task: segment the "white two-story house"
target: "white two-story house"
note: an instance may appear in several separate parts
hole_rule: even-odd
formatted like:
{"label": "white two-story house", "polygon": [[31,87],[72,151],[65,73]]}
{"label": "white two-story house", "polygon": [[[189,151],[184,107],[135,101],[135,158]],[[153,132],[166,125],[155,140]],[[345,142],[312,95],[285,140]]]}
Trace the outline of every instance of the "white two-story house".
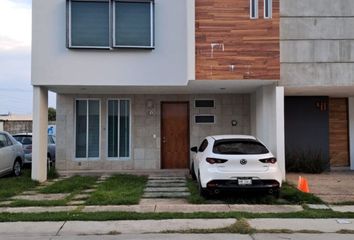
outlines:
{"label": "white two-story house", "polygon": [[199,144],[205,136],[218,134],[252,134],[264,142],[276,156],[285,176],[285,151],[287,156],[286,162],[291,164],[293,153],[319,153],[326,169],[337,166],[354,168],[354,30],[354,1],[347,0],[137,0],[33,0],[32,84],[34,88],[33,135],[33,151],[32,178],[42,181],[46,181],[46,146],[48,91],[57,92],[57,169],[62,172],[158,171],[162,169],[184,169],[188,167],[190,157],[189,148]]}
{"label": "white two-story house", "polygon": [[225,134],[248,134],[256,136],[268,146],[276,156],[285,177],[284,142],[284,88],[279,85],[280,69],[279,0],[257,1],[253,0],[83,0],[33,0],[32,84],[34,89],[33,130],[33,151],[32,178],[41,181],[46,181],[46,149],[48,90],[57,93],[57,139],[56,168],[62,172],[99,172],[138,171],[188,168],[190,156],[190,147],[197,145],[208,135]]}

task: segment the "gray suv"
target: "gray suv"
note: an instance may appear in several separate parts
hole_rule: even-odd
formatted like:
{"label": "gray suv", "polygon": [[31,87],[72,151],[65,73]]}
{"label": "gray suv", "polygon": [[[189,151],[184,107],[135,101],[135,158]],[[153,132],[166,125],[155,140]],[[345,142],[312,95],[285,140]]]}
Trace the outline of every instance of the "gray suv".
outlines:
{"label": "gray suv", "polygon": [[[32,133],[22,133],[20,134],[16,134],[12,136],[16,139],[16,140],[22,144],[25,157],[24,164],[31,164],[32,162]],[[56,149],[55,140],[56,140],[54,135],[48,135],[48,142],[47,159],[49,166],[55,166],[55,158],[56,160],[55,149]]]}

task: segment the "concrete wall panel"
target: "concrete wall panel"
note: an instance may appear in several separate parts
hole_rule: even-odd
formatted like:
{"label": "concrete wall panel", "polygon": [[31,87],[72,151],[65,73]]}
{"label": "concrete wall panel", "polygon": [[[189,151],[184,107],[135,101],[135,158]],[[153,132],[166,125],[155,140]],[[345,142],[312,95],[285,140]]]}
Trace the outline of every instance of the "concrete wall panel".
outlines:
{"label": "concrete wall panel", "polygon": [[281,70],[281,80],[280,84],[284,86],[290,87],[323,86],[352,86],[354,82],[354,63],[283,63]]}
{"label": "concrete wall panel", "polygon": [[281,62],[285,63],[289,62],[296,63],[329,62],[331,63],[350,62],[354,62],[354,40],[291,40],[286,41],[281,41]]}
{"label": "concrete wall panel", "polygon": [[324,18],[316,17],[298,17],[296,18],[282,18],[281,20],[280,29],[281,27],[280,36],[281,40],[294,39],[302,40],[307,39],[354,39],[354,17],[342,18],[334,18],[328,17]]}
{"label": "concrete wall panel", "polygon": [[353,12],[354,6],[354,1],[350,0],[281,0],[280,8],[280,12],[282,17],[306,16],[354,16]]}

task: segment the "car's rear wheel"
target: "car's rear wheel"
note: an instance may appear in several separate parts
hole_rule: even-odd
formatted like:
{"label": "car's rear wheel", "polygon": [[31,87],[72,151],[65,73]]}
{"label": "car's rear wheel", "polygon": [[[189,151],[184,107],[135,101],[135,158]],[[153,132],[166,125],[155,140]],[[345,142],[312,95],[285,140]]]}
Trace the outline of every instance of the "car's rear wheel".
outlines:
{"label": "car's rear wheel", "polygon": [[196,177],[194,168],[194,164],[193,163],[190,170],[190,174],[193,180],[196,180]]}
{"label": "car's rear wheel", "polygon": [[13,167],[13,172],[14,176],[20,176],[22,171],[21,161],[19,160],[15,160]]}

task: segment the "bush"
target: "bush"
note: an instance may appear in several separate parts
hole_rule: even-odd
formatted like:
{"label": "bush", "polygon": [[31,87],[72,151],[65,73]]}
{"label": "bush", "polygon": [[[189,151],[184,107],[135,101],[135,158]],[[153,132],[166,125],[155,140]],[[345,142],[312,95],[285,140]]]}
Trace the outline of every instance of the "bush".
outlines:
{"label": "bush", "polygon": [[292,172],[315,173],[321,173],[326,170],[328,169],[328,159],[324,159],[322,154],[321,151],[307,150],[303,150],[299,151],[286,151],[286,169],[288,172]]}

